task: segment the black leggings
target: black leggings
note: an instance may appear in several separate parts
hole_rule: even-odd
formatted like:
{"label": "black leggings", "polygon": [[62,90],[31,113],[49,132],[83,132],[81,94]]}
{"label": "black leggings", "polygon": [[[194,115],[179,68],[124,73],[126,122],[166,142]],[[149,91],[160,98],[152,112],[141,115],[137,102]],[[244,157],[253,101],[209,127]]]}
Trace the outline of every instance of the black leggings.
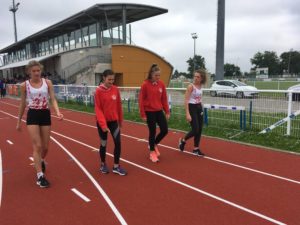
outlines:
{"label": "black leggings", "polygon": [[[114,152],[114,162],[115,164],[119,164],[119,161],[121,153],[121,148],[120,129],[117,121],[111,121],[106,123],[109,129],[113,139],[115,145]],[[97,122],[97,126],[100,139],[101,143],[100,144],[99,151],[101,162],[105,162],[106,156],[106,152],[107,136],[108,132],[103,132],[103,131]]]}
{"label": "black leggings", "polygon": [[[156,145],[167,135],[168,131],[168,126],[166,118],[162,110],[160,111],[146,111],[147,123],[149,130],[149,145],[150,151],[154,151],[155,145]],[[157,123],[160,129],[160,133],[156,136],[156,125]]]}
{"label": "black leggings", "polygon": [[189,109],[189,112],[191,116],[192,120],[190,123],[192,130],[185,135],[184,139],[187,140],[192,137],[194,137],[194,147],[199,147],[200,140],[202,131],[203,123],[203,112],[202,105],[200,104],[190,104],[188,105]]}

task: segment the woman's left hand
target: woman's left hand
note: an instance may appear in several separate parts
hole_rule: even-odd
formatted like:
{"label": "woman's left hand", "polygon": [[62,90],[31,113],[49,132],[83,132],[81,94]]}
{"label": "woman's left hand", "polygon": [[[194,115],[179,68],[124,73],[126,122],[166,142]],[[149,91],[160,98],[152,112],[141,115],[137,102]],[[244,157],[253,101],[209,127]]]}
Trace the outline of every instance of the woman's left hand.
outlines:
{"label": "woman's left hand", "polygon": [[59,113],[57,113],[57,115],[59,118],[59,120],[63,120],[63,116],[64,118],[63,114]]}
{"label": "woman's left hand", "polygon": [[170,114],[166,114],[166,119],[169,120],[170,118]]}

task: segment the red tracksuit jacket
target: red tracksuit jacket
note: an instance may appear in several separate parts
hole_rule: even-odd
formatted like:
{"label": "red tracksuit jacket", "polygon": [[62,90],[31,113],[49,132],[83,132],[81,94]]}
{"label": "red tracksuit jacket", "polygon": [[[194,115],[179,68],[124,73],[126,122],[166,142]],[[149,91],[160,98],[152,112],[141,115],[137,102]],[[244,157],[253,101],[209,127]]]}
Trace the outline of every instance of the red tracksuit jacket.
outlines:
{"label": "red tracksuit jacket", "polygon": [[97,121],[100,127],[103,129],[107,128],[107,122],[112,121],[117,121],[122,124],[123,118],[122,106],[119,89],[114,85],[109,88],[105,87],[102,83],[102,85],[98,86],[96,90],[94,98],[95,106],[95,112]]}
{"label": "red tracksuit jacket", "polygon": [[166,88],[163,82],[159,80],[158,82],[152,82],[148,80],[145,80],[142,85],[141,88],[139,96],[139,102],[140,114],[142,118],[146,117],[145,111],[159,111],[163,109],[164,110],[166,114],[170,114],[167,96],[166,89]]}

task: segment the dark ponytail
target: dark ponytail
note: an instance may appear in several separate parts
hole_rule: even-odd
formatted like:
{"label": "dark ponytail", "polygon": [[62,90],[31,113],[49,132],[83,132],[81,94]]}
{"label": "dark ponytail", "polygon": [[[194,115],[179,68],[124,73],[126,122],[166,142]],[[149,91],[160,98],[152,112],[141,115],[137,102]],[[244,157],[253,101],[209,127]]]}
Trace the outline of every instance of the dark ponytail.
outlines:
{"label": "dark ponytail", "polygon": [[106,70],[102,73],[101,80],[102,83],[104,81],[104,77],[105,78],[109,75],[114,75],[114,72],[112,70],[108,69]]}
{"label": "dark ponytail", "polygon": [[158,65],[156,64],[152,64],[152,65],[149,70],[147,79],[150,80],[152,79],[152,73],[158,71],[160,71],[160,69]]}

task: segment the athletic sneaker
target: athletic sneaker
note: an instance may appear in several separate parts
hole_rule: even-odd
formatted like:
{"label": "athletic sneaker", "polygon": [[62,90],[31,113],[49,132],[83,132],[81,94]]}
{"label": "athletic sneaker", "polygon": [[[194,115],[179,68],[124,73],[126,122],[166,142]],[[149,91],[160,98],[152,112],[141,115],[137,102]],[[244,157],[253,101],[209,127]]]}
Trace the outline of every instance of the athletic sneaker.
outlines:
{"label": "athletic sneaker", "polygon": [[155,151],[150,151],[150,160],[153,162],[158,162],[159,160],[157,156]]}
{"label": "athletic sneaker", "polygon": [[36,184],[37,182],[37,186],[38,185],[42,188],[46,188],[50,186],[50,184],[46,179],[44,176],[42,176],[37,180]]}
{"label": "athletic sneaker", "polygon": [[42,172],[45,173],[46,168],[45,163],[43,160],[41,163]]}
{"label": "athletic sneaker", "polygon": [[156,145],[154,150],[158,158],[160,155],[161,155],[159,151],[157,146]]}
{"label": "athletic sneaker", "polygon": [[184,151],[184,149],[186,142],[183,141],[181,137],[179,140],[179,143],[178,148],[182,151]]}
{"label": "athletic sneaker", "polygon": [[112,172],[118,174],[122,176],[128,175],[127,174],[126,170],[120,167],[120,164],[118,167],[114,167],[112,171],[114,171]]}
{"label": "athletic sneaker", "polygon": [[109,170],[106,164],[107,163],[103,163],[102,165],[101,163],[100,171],[104,174],[108,174],[109,172]]}
{"label": "athletic sneaker", "polygon": [[194,155],[203,156],[204,156],[206,155],[199,150],[201,149],[194,149],[193,152]]}

